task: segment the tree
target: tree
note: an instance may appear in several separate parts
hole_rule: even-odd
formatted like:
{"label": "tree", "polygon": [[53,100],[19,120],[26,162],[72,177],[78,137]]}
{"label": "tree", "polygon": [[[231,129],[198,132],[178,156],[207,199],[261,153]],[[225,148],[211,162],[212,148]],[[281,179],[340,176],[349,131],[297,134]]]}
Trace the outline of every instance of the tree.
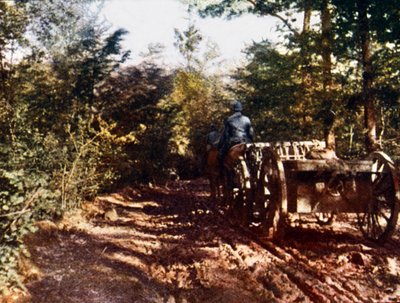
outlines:
{"label": "tree", "polygon": [[[328,146],[334,148],[335,144],[332,119],[328,119],[330,115],[327,114],[332,111],[334,96],[332,90],[333,86],[332,81],[332,64],[331,60],[332,50],[332,42],[331,19],[329,5],[329,1],[312,1],[307,0],[297,1],[275,1],[232,0],[228,1],[220,1],[207,5],[201,5],[197,2],[201,14],[214,16],[227,15],[228,17],[237,16],[245,13],[249,13],[263,16],[268,15],[273,16],[281,20],[285,28],[289,31],[287,43],[287,51],[297,55],[298,69],[301,80],[301,84],[295,93],[298,100],[297,105],[299,112],[303,112],[303,124],[305,127],[307,119],[314,119],[315,117],[309,117],[307,113],[313,112],[317,103],[322,107],[319,114],[313,116],[319,116],[321,121],[324,121],[325,135],[326,141]],[[320,33],[311,27],[311,17],[314,10],[320,12],[321,18],[321,22]],[[295,19],[294,14],[303,12],[303,29],[298,29],[294,24]],[[322,70],[322,91],[316,86],[315,70]],[[320,66],[311,63],[314,58],[321,58]],[[316,95],[318,92],[321,96]],[[316,46],[320,43],[320,47]]]}
{"label": "tree", "polygon": [[251,116],[255,129],[258,130],[258,138],[263,141],[292,140],[300,140],[307,136],[319,137],[320,133],[312,117],[315,116],[318,110],[318,106],[310,106],[304,107],[303,99],[297,100],[298,93],[301,89],[302,84],[296,76],[298,73],[298,67],[301,60],[296,53],[288,54],[283,54],[274,48],[274,45],[267,41],[259,43],[255,43],[250,47],[246,51],[248,62],[244,67],[238,69],[234,77],[236,81],[233,87],[236,94],[250,106],[246,106],[246,113]]}
{"label": "tree", "polygon": [[169,109],[164,106],[165,100],[172,90],[173,74],[148,59],[137,66],[125,67],[113,76],[109,78],[99,87],[98,106],[101,117],[110,124],[115,125],[114,135],[123,136],[130,134],[136,139],[125,145],[124,148],[126,157],[119,156],[118,164],[122,167],[124,180],[135,180],[139,182],[162,182],[170,165],[170,156],[168,150],[168,142],[171,136],[171,122],[173,115]]}
{"label": "tree", "polygon": [[[0,125],[3,135],[0,141],[0,158],[2,165],[0,171],[0,217],[0,292],[12,282],[18,282],[17,267],[18,253],[24,249],[21,245],[23,235],[33,230],[35,220],[59,216],[67,209],[78,207],[83,200],[92,198],[100,191],[110,187],[120,175],[117,157],[125,158],[123,146],[133,140],[131,133],[116,136],[114,126],[99,115],[97,108],[101,103],[97,96],[98,87],[117,69],[119,63],[126,59],[127,53],[121,47],[121,40],[126,32],[120,29],[110,34],[98,23],[95,15],[88,10],[89,1],[34,0],[30,1],[0,1],[0,102],[1,110]],[[15,54],[19,55],[17,60],[12,60]]]}
{"label": "tree", "polygon": [[196,56],[199,51],[199,47],[203,39],[203,37],[192,21],[191,10],[191,6],[189,6],[188,11],[189,18],[188,19],[188,28],[182,32],[175,28],[175,41],[174,45],[178,50],[185,60],[185,69],[191,72],[196,70],[200,62],[198,57]]}
{"label": "tree", "polygon": [[257,0],[220,0],[209,3],[209,1],[193,0],[194,4],[198,9],[200,14],[203,16],[211,16],[215,17],[220,16],[226,16],[230,18],[235,16],[239,16],[243,14],[254,14],[260,16],[264,16],[269,15],[278,18],[290,32],[299,36],[299,30],[292,24],[293,15],[300,7],[304,7],[302,0],[298,1],[288,0],[271,1]]}
{"label": "tree", "polygon": [[[332,53],[332,45],[331,16],[329,4],[329,0],[323,0],[321,4],[321,38],[322,60],[323,82],[323,94],[324,104],[332,102],[331,98],[332,80],[332,61],[331,57]],[[328,123],[327,130],[325,135],[326,139],[327,147],[334,148],[335,142],[334,133],[333,135],[332,130]],[[330,111],[332,106],[331,104],[324,105]]]}
{"label": "tree", "polygon": [[[309,1],[304,0],[300,1],[229,0],[211,1],[197,1],[197,7],[202,15],[235,17],[247,13],[261,16],[268,15],[278,17],[288,31],[286,48],[289,53],[300,51],[300,75],[302,85],[296,93],[298,99],[308,107],[312,108],[319,103],[322,109],[319,114],[311,119],[319,118],[324,123],[326,141],[328,146],[335,147],[335,137],[344,137],[343,130],[348,126],[336,127],[355,112],[346,110],[345,105],[350,104],[357,98],[362,100],[364,116],[364,124],[367,150],[370,151],[378,147],[377,132],[382,135],[382,119],[379,119],[381,111],[375,107],[384,100],[378,102],[376,93],[380,90],[375,79],[377,70],[382,69],[375,60],[379,52],[390,47],[397,47],[400,34],[395,22],[399,9],[399,0],[393,0],[383,3],[374,0],[362,1],[333,0]],[[295,12],[304,12],[302,32],[296,28],[291,19]],[[309,22],[312,12],[318,12],[321,18],[320,27],[310,28]],[[360,92],[357,88],[357,82],[363,88]],[[340,131],[340,135],[333,132],[335,128]],[[317,70],[322,71],[322,77],[318,76]],[[358,68],[354,68],[354,62],[358,64]],[[336,119],[331,113],[336,112]],[[306,84],[312,82],[312,86]]]}
{"label": "tree", "polygon": [[[58,128],[63,125],[53,123],[55,119],[62,119],[67,122],[83,114],[90,108],[96,108],[95,101],[96,87],[113,71],[128,58],[130,52],[122,50],[121,41],[128,32],[122,28],[110,33],[99,20],[98,12],[91,9],[91,1],[38,1],[34,0],[26,3],[26,10],[30,17],[31,27],[31,33],[35,38],[32,48],[33,53],[30,59],[33,65],[37,61],[43,61],[44,65],[50,65],[51,71],[54,72],[53,84],[57,89],[49,90],[37,98],[33,98],[32,107],[33,112],[40,117],[40,127],[49,128]],[[63,129],[54,130],[61,135]],[[44,95],[48,97],[42,101]]]}
{"label": "tree", "polygon": [[175,75],[173,89],[168,99],[169,103],[166,106],[173,110],[175,114],[170,142],[170,151],[180,160],[175,163],[183,163],[182,158],[190,169],[188,170],[182,167],[181,171],[185,170],[194,172],[199,171],[199,164],[205,152],[204,138],[209,128],[209,124],[213,122],[218,125],[222,121],[221,116],[223,112],[224,100],[223,84],[218,76],[212,76],[208,74],[207,68],[217,57],[217,53],[215,44],[207,44],[203,46],[205,40],[200,32],[197,28],[192,20],[191,11],[191,6],[189,6],[189,16],[187,29],[183,31],[176,29],[175,34],[176,41],[175,45],[185,61],[183,68],[177,70]]}
{"label": "tree", "polygon": [[3,141],[8,137],[10,139],[15,140],[14,128],[12,119],[13,113],[15,107],[14,100],[15,71],[14,58],[17,48],[24,43],[24,36],[27,24],[27,17],[22,9],[21,5],[2,1],[0,3],[0,87],[0,127],[3,134],[2,138],[0,140]]}
{"label": "tree", "polygon": [[337,10],[337,17],[336,19],[338,35],[337,43],[341,51],[347,52],[347,59],[356,60],[361,68],[361,78],[362,90],[359,96],[364,109],[364,125],[366,136],[365,138],[367,150],[371,151],[379,147],[380,143],[377,139],[377,130],[379,126],[377,116],[379,111],[376,107],[377,103],[376,86],[376,71],[381,67],[374,62],[375,54],[390,47],[388,43],[398,44],[399,38],[398,31],[395,27],[395,20],[399,10],[399,1],[395,0],[391,1],[387,1],[383,4],[379,1],[370,0],[366,1],[349,1],[333,0]]}

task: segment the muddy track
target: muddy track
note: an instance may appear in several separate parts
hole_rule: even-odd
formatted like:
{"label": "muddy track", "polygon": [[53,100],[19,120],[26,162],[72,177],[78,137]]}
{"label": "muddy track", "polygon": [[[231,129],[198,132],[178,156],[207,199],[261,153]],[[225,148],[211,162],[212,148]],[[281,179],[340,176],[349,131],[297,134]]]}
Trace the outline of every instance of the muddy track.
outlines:
{"label": "muddy track", "polygon": [[[290,247],[283,247],[278,244],[262,239],[259,234],[254,233],[249,229],[247,229],[242,226],[236,226],[224,212],[217,208],[208,201],[208,203],[201,203],[206,209],[213,212],[218,215],[220,219],[219,224],[222,227],[228,225],[237,233],[247,238],[255,243],[268,252],[276,257],[274,263],[279,272],[287,277],[286,283],[292,283],[312,302],[330,302],[334,301],[341,302],[363,302],[364,298],[358,294],[354,289],[346,289],[346,284],[343,285],[343,278],[331,276],[329,272],[325,271],[318,267],[311,265],[309,261],[296,250]],[[253,268],[246,265],[244,261],[247,256],[232,248],[232,254],[239,259],[239,264],[243,264],[242,269],[254,272]],[[272,287],[267,284],[266,287],[277,288],[280,286]],[[224,239],[229,241],[230,239]]]}
{"label": "muddy track", "polygon": [[306,217],[289,227],[283,239],[278,243],[269,242],[228,221],[208,198],[207,182],[201,179],[192,181],[179,181],[162,188],[127,188],[118,193],[98,198],[95,202],[85,205],[84,211],[72,213],[56,224],[48,222],[40,223],[40,232],[27,238],[26,243],[32,256],[26,263],[24,274],[28,292],[23,296],[10,302],[87,302],[160,302],[165,303],[234,302],[400,302],[400,242],[398,231],[393,241],[382,247],[366,242],[358,232],[351,218],[339,218],[331,227],[320,227]]}
{"label": "muddy track", "polygon": [[[274,263],[279,272],[285,274],[292,284],[294,284],[312,302],[380,302],[380,299],[371,298],[360,290],[357,280],[352,281],[350,271],[345,276],[341,271],[337,273],[328,267],[326,269],[322,262],[315,261],[311,261],[300,251],[289,244],[285,246],[285,238],[279,244],[264,240],[257,234],[252,232],[248,229],[230,225],[233,229],[249,238],[277,258]],[[366,250],[369,251],[373,247],[382,250],[378,245],[362,240],[355,230],[355,235],[338,232],[331,233],[330,237],[333,239],[336,235],[338,239],[343,238],[344,242],[341,246],[351,252],[350,256],[360,256],[362,252]],[[322,245],[316,241],[326,241],[325,232],[318,233],[314,231],[315,238],[313,240],[316,247]],[[346,258],[341,259],[341,262],[355,261],[363,264],[358,265],[366,265],[361,257],[359,261]],[[299,233],[301,229],[296,229],[289,226],[289,233]],[[394,296],[392,299],[382,299],[389,301],[398,299]],[[229,222],[221,215],[224,222]],[[318,225],[308,223],[318,228]],[[344,255],[339,255],[339,259]],[[389,244],[389,251],[391,247]],[[371,247],[365,246],[366,244]]]}
{"label": "muddy track", "polygon": [[[340,271],[337,273],[328,268],[324,268],[324,264],[320,262],[311,261],[294,246],[289,245],[285,245],[285,238],[279,243],[275,243],[265,240],[258,234],[251,231],[250,229],[235,225],[229,217],[219,208],[209,200],[201,203],[204,207],[215,214],[221,219],[219,223],[221,227],[229,225],[236,233],[246,237],[277,258],[274,263],[281,274],[284,274],[311,302],[378,302],[381,300],[390,302],[400,300],[397,295],[390,298],[381,299],[370,297],[371,294],[364,292],[356,280],[352,282],[350,272],[345,275]],[[388,251],[397,254],[397,262],[400,247],[397,246],[398,242],[392,241],[386,245],[386,249],[361,238],[361,236],[356,229],[355,216],[348,215],[340,216],[342,220],[335,225],[344,225],[346,228],[331,229],[331,233],[324,231],[318,234],[319,224],[313,223],[312,216],[308,216],[309,223],[306,221],[304,225],[317,229],[311,231],[316,247],[322,244],[316,241],[320,241],[329,248],[329,239],[334,247],[336,240],[343,240],[339,250],[347,250],[348,256],[339,255],[339,263],[351,262],[357,264],[359,267],[367,265],[367,260],[363,257],[362,253],[366,251],[372,251],[375,249],[379,252]],[[237,252],[233,249],[231,253],[241,259],[239,263],[245,264],[246,253]],[[298,234],[302,228],[295,228],[287,225],[288,233],[294,235]],[[367,270],[366,275],[372,282],[372,286],[378,287],[379,284],[374,282],[372,277]],[[249,267],[243,266],[246,269],[254,272],[253,266]],[[352,222],[353,227],[348,223]],[[226,240],[231,241],[228,237]]]}

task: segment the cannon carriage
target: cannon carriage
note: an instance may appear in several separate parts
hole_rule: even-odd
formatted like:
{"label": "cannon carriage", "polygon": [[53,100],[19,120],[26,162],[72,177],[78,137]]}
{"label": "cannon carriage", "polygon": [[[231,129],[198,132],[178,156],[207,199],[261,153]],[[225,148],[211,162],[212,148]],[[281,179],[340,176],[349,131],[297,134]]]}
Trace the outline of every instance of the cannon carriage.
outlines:
{"label": "cannon carriage", "polygon": [[229,204],[227,213],[238,220],[242,224],[253,227],[268,238],[277,238],[284,230],[286,217],[291,213],[315,213],[320,224],[332,222],[334,214],[341,213],[356,213],[360,230],[366,238],[379,242],[383,242],[390,238],[396,228],[400,203],[399,177],[393,162],[384,152],[374,152],[365,159],[361,160],[342,160],[337,158],[334,153],[330,154],[323,141],[307,141],[246,144],[243,155],[238,159],[234,166],[234,177],[232,185],[225,185]]}

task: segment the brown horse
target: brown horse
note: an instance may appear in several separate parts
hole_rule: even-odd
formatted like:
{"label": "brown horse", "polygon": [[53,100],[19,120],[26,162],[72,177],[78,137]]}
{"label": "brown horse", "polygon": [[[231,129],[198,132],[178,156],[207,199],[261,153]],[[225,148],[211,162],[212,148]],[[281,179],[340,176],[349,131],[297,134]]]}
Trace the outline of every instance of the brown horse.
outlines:
{"label": "brown horse", "polygon": [[247,225],[254,221],[255,202],[257,186],[257,172],[253,169],[258,169],[250,165],[251,160],[254,156],[252,149],[248,149],[245,143],[241,143],[231,147],[224,160],[224,198],[231,213],[231,217],[241,224]]}
{"label": "brown horse", "polygon": [[232,200],[232,191],[234,184],[234,170],[235,166],[238,162],[239,158],[244,155],[246,148],[245,144],[239,144],[231,147],[228,152],[224,159],[224,167],[222,172],[221,169],[218,154],[218,150],[215,148],[211,148],[207,155],[207,162],[205,171],[206,175],[209,180],[211,194],[211,198],[215,199],[221,197],[220,186],[222,185],[223,188],[224,200]]}
{"label": "brown horse", "polygon": [[241,183],[242,181],[236,179],[244,176],[235,175],[235,166],[239,163],[239,159],[244,156],[246,149],[246,144],[238,144],[231,147],[226,155],[224,159],[224,169],[223,173],[224,177],[224,182],[223,186],[224,192],[223,191],[225,202],[230,203],[233,201],[233,187],[238,186],[240,185],[235,183]]}
{"label": "brown horse", "polygon": [[212,148],[208,151],[207,156],[207,161],[205,171],[207,177],[209,181],[210,186],[211,196],[212,199],[219,198],[221,195],[220,191],[220,187],[221,171],[219,163],[218,152],[217,148]]}
{"label": "brown horse", "polygon": [[242,143],[243,144],[238,144],[231,147],[225,157],[224,162],[224,167],[229,170],[233,170],[234,167],[238,161],[240,157],[244,155],[244,153],[246,150],[246,144]]}

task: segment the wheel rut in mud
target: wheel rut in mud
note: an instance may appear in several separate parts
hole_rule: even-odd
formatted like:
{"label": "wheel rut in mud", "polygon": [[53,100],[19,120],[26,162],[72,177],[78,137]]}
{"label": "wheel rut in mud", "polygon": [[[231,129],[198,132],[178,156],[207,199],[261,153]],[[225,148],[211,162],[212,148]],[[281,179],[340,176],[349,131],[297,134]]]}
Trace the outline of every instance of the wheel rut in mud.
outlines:
{"label": "wheel rut in mud", "polygon": [[69,213],[60,223],[41,222],[39,232],[27,238],[26,243],[31,255],[25,270],[26,286],[29,292],[20,302],[183,302],[382,302],[394,302],[400,299],[400,243],[398,230],[392,241],[384,246],[378,246],[363,239],[356,227],[353,217],[339,217],[331,227],[320,227],[308,217],[301,218],[303,223],[293,222],[279,243],[266,242],[246,232],[221,217],[208,199],[207,184],[203,179],[190,181],[177,181],[164,188],[127,188],[117,193],[97,198],[95,202],[86,204],[83,211]]}

